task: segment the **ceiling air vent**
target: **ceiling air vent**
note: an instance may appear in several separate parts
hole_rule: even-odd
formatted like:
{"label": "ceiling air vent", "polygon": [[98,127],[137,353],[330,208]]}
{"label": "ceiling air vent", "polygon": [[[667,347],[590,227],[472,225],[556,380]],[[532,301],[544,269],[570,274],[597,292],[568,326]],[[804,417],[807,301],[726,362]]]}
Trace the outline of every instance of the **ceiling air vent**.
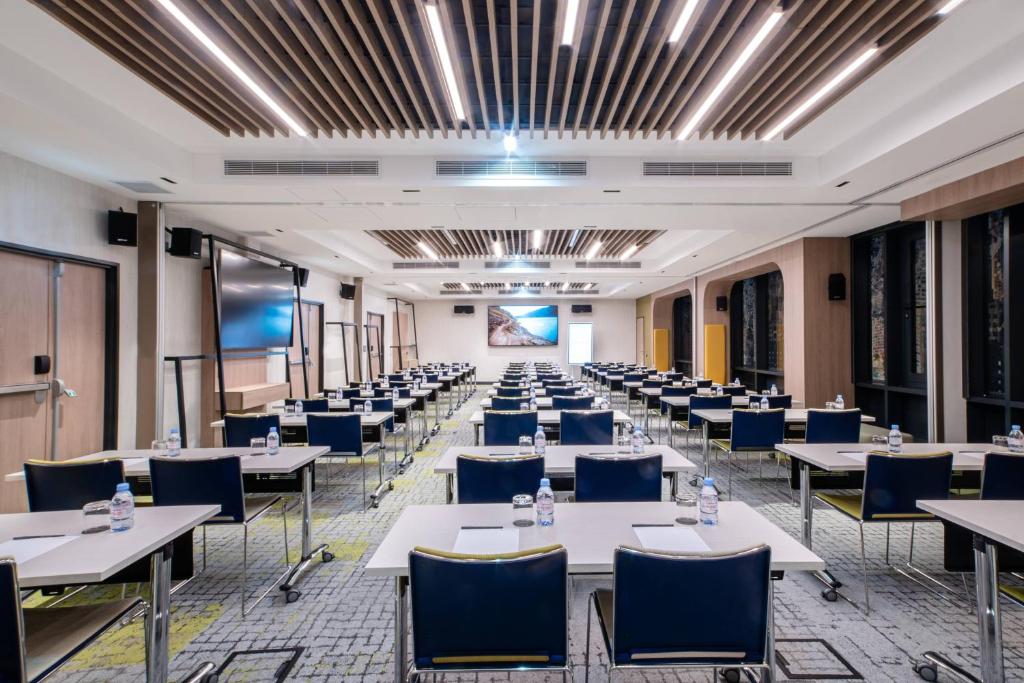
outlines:
{"label": "ceiling air vent", "polygon": [[722,161],[678,161],[674,162],[643,162],[643,175],[655,177],[784,177],[792,176],[792,162]]}
{"label": "ceiling air vent", "polygon": [[636,269],[641,268],[641,262],[635,261],[624,262],[622,261],[577,261],[575,265],[579,269]]}
{"label": "ceiling air vent", "polygon": [[439,290],[438,294],[442,296],[457,296],[476,295],[480,295],[484,292],[480,289],[474,289],[468,290],[460,289],[458,290]]}
{"label": "ceiling air vent", "polygon": [[512,268],[547,269],[551,268],[551,261],[530,261],[510,260],[508,261],[486,261],[484,265],[486,269],[507,269]]}
{"label": "ceiling air vent", "polygon": [[448,177],[498,178],[509,177],[532,177],[539,178],[562,177],[578,177],[587,175],[587,161],[534,161],[519,159],[500,159],[494,160],[435,161],[436,176]]}
{"label": "ceiling air vent", "polygon": [[224,176],[313,176],[317,177],[338,176],[379,176],[379,161],[374,160],[242,160],[224,160]]}
{"label": "ceiling air vent", "polygon": [[420,269],[436,269],[440,268],[453,269],[459,269],[459,261],[428,261],[426,262],[394,262],[392,265],[395,270]]}
{"label": "ceiling air vent", "polygon": [[115,181],[113,183],[133,192],[149,194],[171,194],[170,191],[160,186],[148,181]]}

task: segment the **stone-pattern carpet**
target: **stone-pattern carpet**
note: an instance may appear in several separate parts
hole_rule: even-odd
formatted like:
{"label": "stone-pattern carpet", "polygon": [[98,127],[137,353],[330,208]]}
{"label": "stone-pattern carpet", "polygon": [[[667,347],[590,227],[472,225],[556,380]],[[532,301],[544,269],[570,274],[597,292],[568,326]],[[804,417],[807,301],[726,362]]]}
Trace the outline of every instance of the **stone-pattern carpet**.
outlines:
{"label": "stone-pattern carpet", "polygon": [[[290,605],[277,590],[245,619],[241,618],[238,589],[241,553],[241,529],[210,530],[209,570],[173,598],[171,678],[178,681],[206,660],[222,664],[233,650],[303,648],[288,680],[329,681],[393,681],[393,581],[365,576],[362,568],[405,505],[444,503],[444,478],[431,472],[437,455],[449,446],[473,444],[472,427],[466,422],[484,394],[482,386],[443,426],[376,509],[362,510],[358,464],[340,464],[332,469],[332,489],[319,489],[314,505],[314,541],[328,543],[338,559],[326,564],[317,563],[301,584],[302,598]],[[820,596],[821,585],[807,573],[790,573],[775,587],[775,621],[782,680],[815,680],[920,681],[910,664],[926,650],[936,650],[975,671],[977,664],[977,630],[972,601],[967,602],[961,577],[941,572],[941,531],[938,525],[918,524],[914,561],[954,589],[959,604],[950,604],[886,568],[883,562],[884,528],[867,529],[872,612],[868,615],[845,599],[831,604]],[[144,681],[142,627],[138,622],[111,631],[52,678],[56,681]],[[815,549],[845,585],[841,593],[860,604],[863,594],[857,525],[820,505],[815,513]],[[756,464],[734,475],[734,497],[747,502],[797,538],[800,518],[784,480],[758,481]],[[271,513],[258,523],[250,537],[250,591],[276,576],[282,569],[280,514]],[[1024,608],[1002,602],[1007,680],[1024,680]],[[593,587],[608,583],[594,579],[574,582],[570,643],[576,679],[583,681],[586,596]],[[286,655],[237,657],[221,677],[221,681],[271,681]],[[619,671],[616,681],[711,681],[711,672]],[[607,681],[607,656],[595,630],[591,651],[593,680]],[[909,530],[893,526],[893,559],[907,556]],[[293,560],[298,553],[299,510],[293,503],[288,515]],[[447,680],[509,680],[508,674],[450,676]],[[516,680],[560,680],[556,675],[518,674]],[[724,460],[713,463],[713,474],[724,476]],[[775,464],[765,463],[765,477],[775,476]],[[367,479],[376,480],[376,468],[367,464]],[[664,438],[661,429],[653,428],[652,438]],[[700,463],[700,454],[694,449],[690,459]],[[700,616],[680,614],[681,619]]]}

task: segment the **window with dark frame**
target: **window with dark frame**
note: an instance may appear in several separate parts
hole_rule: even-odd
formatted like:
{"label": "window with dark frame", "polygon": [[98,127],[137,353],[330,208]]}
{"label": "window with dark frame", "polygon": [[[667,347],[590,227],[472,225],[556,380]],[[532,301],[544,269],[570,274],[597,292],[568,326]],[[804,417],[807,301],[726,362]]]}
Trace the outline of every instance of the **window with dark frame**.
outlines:
{"label": "window with dark frame", "polygon": [[776,385],[780,392],[784,391],[784,283],[781,271],[774,271],[766,274],[738,281],[733,285],[730,296],[730,342],[732,375],[747,387],[760,391]]}

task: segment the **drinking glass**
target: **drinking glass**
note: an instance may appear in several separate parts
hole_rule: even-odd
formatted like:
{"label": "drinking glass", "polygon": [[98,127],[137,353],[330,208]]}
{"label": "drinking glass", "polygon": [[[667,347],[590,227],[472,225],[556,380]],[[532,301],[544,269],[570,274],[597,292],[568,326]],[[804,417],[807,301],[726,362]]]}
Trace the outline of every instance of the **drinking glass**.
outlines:
{"label": "drinking glass", "polygon": [[266,438],[262,437],[254,437],[250,439],[250,449],[251,455],[262,455],[266,453]]}
{"label": "drinking glass", "polygon": [[155,440],[151,442],[151,449],[157,452],[158,455],[166,455],[166,453],[168,446],[167,442],[163,440]]}
{"label": "drinking glass", "polygon": [[874,450],[888,450],[888,437],[884,435],[873,435],[871,440]]}
{"label": "drinking glass", "polygon": [[829,411],[835,410],[835,403],[832,401],[827,401],[825,404],[825,408],[828,412]]}
{"label": "drinking glass", "polygon": [[289,415],[294,414],[295,410],[295,405],[286,403],[284,407],[284,412]]}
{"label": "drinking glass", "polygon": [[82,511],[84,527],[82,533],[86,534],[99,533],[109,530],[110,526],[110,501],[106,500],[100,500],[87,503],[83,506]]}
{"label": "drinking glass", "polygon": [[517,527],[528,527],[534,525],[534,508],[532,495],[527,494],[518,494],[513,497],[513,525]]}
{"label": "drinking glass", "polygon": [[526,435],[519,436],[519,455],[531,455],[533,451],[533,442],[531,437]]}
{"label": "drinking glass", "polygon": [[1008,437],[1004,435],[994,435],[992,438],[992,445],[1003,448],[1008,448]]}
{"label": "drinking glass", "polygon": [[529,404],[524,402],[525,403],[520,403],[519,408],[520,411],[529,411]]}
{"label": "drinking glass", "polygon": [[676,503],[679,516],[675,519],[676,523],[683,525],[696,525],[698,521],[698,497],[696,493],[691,491],[679,491],[674,498]]}

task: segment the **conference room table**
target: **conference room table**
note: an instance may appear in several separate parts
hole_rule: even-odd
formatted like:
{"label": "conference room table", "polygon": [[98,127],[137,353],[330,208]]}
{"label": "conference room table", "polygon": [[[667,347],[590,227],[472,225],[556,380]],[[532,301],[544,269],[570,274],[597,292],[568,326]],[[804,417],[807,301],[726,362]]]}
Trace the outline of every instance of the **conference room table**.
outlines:
{"label": "conference room table", "polygon": [[[171,609],[171,546],[175,539],[185,534],[220,512],[220,505],[192,505],[182,506],[138,507],[135,512],[134,524],[130,532],[83,534],[83,517],[80,509],[58,511],[0,514],[0,539],[5,540],[3,554],[12,554],[15,560],[20,588],[26,589],[50,586],[98,583],[107,580],[123,569],[147,556],[151,557],[151,597],[145,625],[146,679],[149,683],[166,683],[168,676]],[[39,540],[53,540],[52,547],[37,554]],[[66,623],[68,629],[74,628],[74,624]],[[14,636],[5,632],[4,639]],[[213,668],[204,664],[204,671]]]}
{"label": "conference room table", "polygon": [[[614,503],[556,503],[553,526],[513,527],[512,504],[437,505],[409,506],[404,509],[364,568],[367,575],[394,578],[396,605],[395,632],[395,682],[404,683],[408,672],[408,619],[409,553],[417,546],[452,552],[462,529],[469,527],[499,527],[504,530],[518,529],[517,534],[503,534],[505,539],[514,538],[507,552],[559,544],[566,548],[569,574],[612,574],[615,550],[621,545],[637,547],[642,545],[636,529],[655,525],[679,529],[679,539],[692,540],[694,534],[711,552],[732,552],[763,544],[770,545],[772,578],[782,578],[785,571],[813,571],[824,567],[824,561],[744,502],[724,501],[719,503],[719,524],[714,527],[675,525],[680,509],[672,502]],[[768,648],[774,673],[774,645],[773,641]]]}
{"label": "conference room table", "polygon": [[[675,408],[689,408],[690,400],[691,396],[661,396],[661,390],[657,389],[658,394],[649,394],[652,396],[659,396],[661,405]],[[732,402],[733,408],[745,408],[749,406],[749,396],[734,396]],[[668,431],[668,443],[670,446],[674,445],[674,431],[672,428],[672,420],[669,418]],[[649,425],[649,411],[646,416]]]}
{"label": "conference room table", "polygon": [[[412,461],[411,432],[413,421],[411,411],[422,402],[421,421],[423,432],[417,450],[421,448],[427,435],[428,429],[425,398],[431,390],[419,390],[410,390],[410,397],[392,399],[394,411],[403,415],[403,420],[406,427],[406,434],[404,435],[405,447],[404,457],[401,463],[402,468]],[[331,412],[351,412],[351,406],[350,399],[356,397],[341,399],[328,399],[328,407]],[[375,398],[390,398],[390,396],[382,397],[375,397],[372,392],[362,391],[358,398],[367,400]]]}
{"label": "conference room table", "polygon": [[[799,464],[800,480],[801,542],[809,549],[813,547],[813,493],[811,485],[811,466],[831,473],[862,472],[866,470],[866,453],[875,448],[873,443],[840,443],[824,444],[782,443],[774,445],[776,450],[794,459]],[[948,451],[953,454],[953,469],[957,471],[979,471],[983,468],[985,452],[992,451],[1007,452],[1007,448],[1000,448],[985,443],[927,443],[916,442],[903,444],[901,452],[909,454]],[[836,591],[842,585],[827,570],[815,576],[826,586],[825,597],[831,601],[837,597]]]}
{"label": "conference room table", "polygon": [[[538,424],[544,426],[556,426],[560,424],[560,418],[561,410],[553,410],[549,409],[536,411],[538,415]],[[474,433],[474,445],[480,445],[480,429],[483,425],[484,419],[484,410],[478,410],[473,412],[470,418],[470,424],[473,425]],[[630,422],[630,417],[624,412],[617,409],[613,411],[613,422],[620,434],[622,429],[623,425]]]}
{"label": "conference room table", "polygon": [[[441,383],[423,383],[420,389],[409,389],[412,399],[399,399],[404,401],[415,399],[411,405],[422,403],[423,407],[422,414],[423,435],[416,450],[420,450],[424,444],[429,442],[429,436],[437,431],[432,432],[428,426],[426,411],[427,403],[433,402],[435,406],[435,426],[440,427],[440,417],[439,398],[436,391],[441,388]],[[343,399],[329,398],[329,410],[334,411],[349,411],[351,405],[348,398]],[[357,398],[368,399],[377,398],[373,392],[362,390]],[[325,396],[324,392],[317,394],[318,398]],[[397,409],[400,404],[395,404]]]}
{"label": "conference room table", "polygon": [[[535,400],[537,404],[538,409],[551,409],[553,404],[553,397],[550,397],[538,395]],[[492,398],[486,398],[480,401],[480,407],[485,410],[490,409],[493,403]],[[529,403],[529,394],[524,397],[519,397],[520,403]],[[592,409],[597,409],[596,406],[592,405]],[[569,398],[580,398],[574,396]]]}
{"label": "conference room table", "polygon": [[[555,445],[546,447],[544,457],[545,473],[550,477],[566,477],[575,475],[575,460],[577,455],[628,457],[632,455],[631,450],[610,445]],[[447,448],[437,461],[433,470],[435,474],[442,474],[446,476],[446,500],[449,504],[453,502],[455,490],[454,481],[457,470],[457,460],[460,455],[485,456],[518,455],[517,447],[511,446],[459,446]],[[677,451],[667,446],[654,445],[646,446],[643,455],[660,455],[662,459],[662,471],[671,475],[671,495],[674,497],[678,491],[680,473],[696,472],[697,466]],[[526,492],[533,495],[533,491]]]}
{"label": "conference room table", "polygon": [[[1006,680],[1003,659],[1002,628],[1000,615],[997,558],[997,543],[1024,553],[1024,500],[918,500],[918,507],[923,510],[973,533],[977,607],[979,634],[981,681],[985,683],[1001,683]],[[933,664],[937,661],[955,670],[969,680],[975,678],[933,651],[923,655]]]}

